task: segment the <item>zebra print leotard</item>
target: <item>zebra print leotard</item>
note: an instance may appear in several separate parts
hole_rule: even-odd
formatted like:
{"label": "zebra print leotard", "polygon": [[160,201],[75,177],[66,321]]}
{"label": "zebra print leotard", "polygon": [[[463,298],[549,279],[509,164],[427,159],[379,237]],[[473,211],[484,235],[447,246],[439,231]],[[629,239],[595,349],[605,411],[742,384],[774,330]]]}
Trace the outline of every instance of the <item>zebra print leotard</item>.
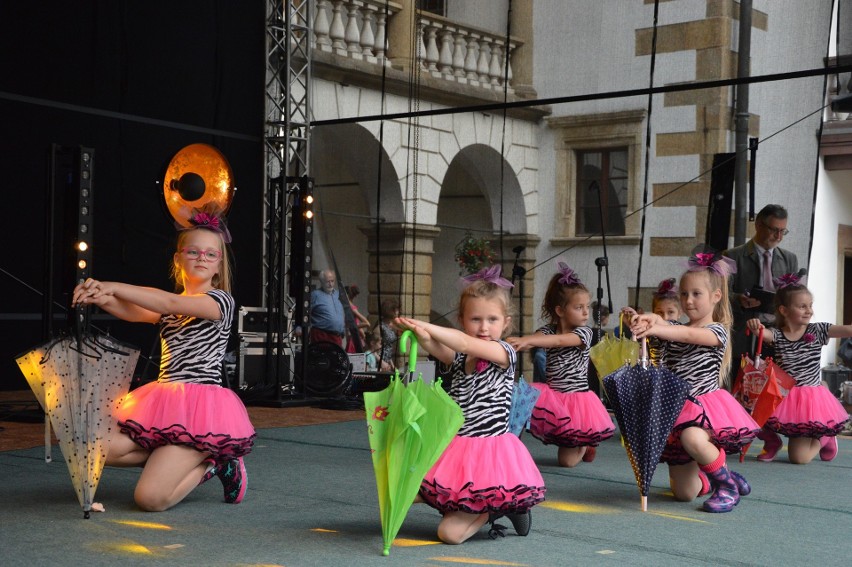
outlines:
{"label": "zebra print leotard", "polygon": [[[662,341],[662,361],[664,365],[689,384],[691,396],[698,396],[706,394],[718,389],[721,364],[729,338],[727,329],[720,323],[712,323],[704,327],[715,334],[720,342],[720,346],[708,346],[672,341]],[[674,321],[669,324],[680,325],[683,323]]]}
{"label": "zebra print leotard", "polygon": [[221,385],[222,362],[224,358],[232,324],[235,302],[230,294],[222,290],[214,289],[205,293],[216,301],[221,313],[219,321],[181,315],[163,315],[159,321],[162,353],[158,382],[183,382]]}
{"label": "zebra print leotard", "polygon": [[790,376],[796,380],[797,386],[819,386],[821,382],[821,349],[829,341],[828,332],[832,324],[822,322],[808,324],[802,337],[794,341],[788,339],[780,329],[774,328],[772,330],[776,353],[777,362]]}
{"label": "zebra print leotard", "polygon": [[492,437],[507,433],[517,355],[514,349],[505,341],[497,341],[507,352],[510,364],[505,369],[491,362],[483,372],[465,373],[466,354],[456,353],[450,368],[452,379],[449,395],[457,402],[463,411],[464,423],[458,432],[459,436],[474,437]]}
{"label": "zebra print leotard", "polygon": [[[589,351],[593,333],[592,329],[588,327],[578,327],[571,332],[577,335],[582,341],[581,345],[576,347],[558,347],[545,349],[546,355],[546,382],[555,391],[563,393],[588,391],[588,385]],[[536,332],[546,335],[557,335],[556,325],[551,324],[539,328]]]}

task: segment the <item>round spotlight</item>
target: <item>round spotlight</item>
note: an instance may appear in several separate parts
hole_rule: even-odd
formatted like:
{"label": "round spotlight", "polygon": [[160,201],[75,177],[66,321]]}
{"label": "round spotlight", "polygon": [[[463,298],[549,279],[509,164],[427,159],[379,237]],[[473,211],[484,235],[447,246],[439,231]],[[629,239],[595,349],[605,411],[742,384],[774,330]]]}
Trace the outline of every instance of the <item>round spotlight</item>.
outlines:
{"label": "round spotlight", "polygon": [[313,216],[313,212],[311,211],[307,211],[305,212],[305,216],[307,219],[311,219]]}
{"label": "round spotlight", "polygon": [[80,259],[77,264],[77,267],[82,270],[87,268],[87,263],[85,259]]}
{"label": "round spotlight", "polygon": [[311,195],[307,195],[305,201],[306,199],[306,203],[311,204],[315,201]]}
{"label": "round spotlight", "polygon": [[77,243],[76,247],[78,251],[84,252],[89,249],[87,242],[83,241],[81,241]]}

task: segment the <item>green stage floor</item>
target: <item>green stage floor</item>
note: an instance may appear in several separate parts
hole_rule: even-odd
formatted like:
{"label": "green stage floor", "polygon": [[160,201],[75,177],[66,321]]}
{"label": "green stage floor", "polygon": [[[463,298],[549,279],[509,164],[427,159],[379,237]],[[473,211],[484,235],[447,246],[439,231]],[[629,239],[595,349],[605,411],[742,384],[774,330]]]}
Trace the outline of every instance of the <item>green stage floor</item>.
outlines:
{"label": "green stage floor", "polygon": [[388,558],[381,556],[382,541],[374,478],[364,422],[343,423],[260,430],[255,450],[246,459],[250,484],[243,504],[222,504],[221,485],[213,479],[175,508],[165,513],[142,513],[134,507],[131,497],[138,470],[106,468],[95,499],[105,504],[106,512],[84,520],[62,460],[46,465],[41,448],[0,453],[0,502],[0,546],[3,566],[62,565],[198,565],[213,566],[278,565],[290,567],[507,565],[512,566],[614,565],[690,566],[695,565],[790,565],[847,566],[852,564],[852,438],[840,438],[840,453],[834,461],[797,466],[789,464],[783,451],[774,463],[755,462],[756,447],[747,462],[733,466],[750,480],[754,491],[730,514],[711,514],[700,511],[700,502],[676,503],[667,492],[666,466],[657,470],[647,512],[640,511],[638,491],[624,450],[616,438],[601,445],[595,461],[569,470],[555,466],[555,448],[543,446],[529,435],[523,436],[547,482],[547,501],[533,510],[533,529],[528,537],[517,537],[510,527],[505,538],[489,539],[485,530],[461,546],[440,545],[434,534],[440,516],[426,505],[414,505]]}

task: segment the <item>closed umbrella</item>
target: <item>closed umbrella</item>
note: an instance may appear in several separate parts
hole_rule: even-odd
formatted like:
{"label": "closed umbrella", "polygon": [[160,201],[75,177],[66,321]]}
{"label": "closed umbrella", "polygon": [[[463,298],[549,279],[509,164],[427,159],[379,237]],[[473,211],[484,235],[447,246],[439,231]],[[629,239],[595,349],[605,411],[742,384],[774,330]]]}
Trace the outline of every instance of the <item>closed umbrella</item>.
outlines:
{"label": "closed umbrella", "polygon": [[66,337],[53,340],[20,356],[16,360],[31,388],[48,416],[57,438],[85,518],[89,517],[94,497],[107,455],[110,433],[116,426],[112,413],[121,397],[127,393],[140,350],[121,344],[108,336],[86,333],[77,338]]}
{"label": "closed umbrella", "polygon": [[625,366],[604,378],[604,387],[620,428],[624,443],[640,491],[642,511],[647,511],[647,498],[653,476],[669,435],[688,395],[689,387],[686,382],[667,369],[648,364],[646,343],[643,339],[640,363],[635,366]]}
{"label": "closed umbrella", "polygon": [[[761,359],[763,340],[763,328],[758,333],[756,348],[753,359],[744,355],[740,369],[731,392],[760,427],[764,426],[791,388],[795,386],[795,380],[784,371],[771,359]],[[750,443],[742,447],[739,458],[742,463],[750,447]]]}
{"label": "closed umbrella", "polygon": [[590,350],[590,357],[599,376],[606,376],[628,364],[635,364],[639,357],[639,346],[636,341],[624,337],[623,318],[623,313],[619,319],[620,337],[608,333],[596,344]]}
{"label": "closed umbrella", "polygon": [[[383,536],[383,554],[387,555],[426,474],[447,447],[463,423],[464,417],[461,409],[442,388],[440,378],[427,385],[421,378],[403,383],[397,372],[387,389],[377,392],[364,392],[364,399],[370,446],[376,480]],[[416,359],[416,337],[403,334],[406,346],[411,339],[410,355]],[[409,369],[413,374],[414,366],[410,360]]]}

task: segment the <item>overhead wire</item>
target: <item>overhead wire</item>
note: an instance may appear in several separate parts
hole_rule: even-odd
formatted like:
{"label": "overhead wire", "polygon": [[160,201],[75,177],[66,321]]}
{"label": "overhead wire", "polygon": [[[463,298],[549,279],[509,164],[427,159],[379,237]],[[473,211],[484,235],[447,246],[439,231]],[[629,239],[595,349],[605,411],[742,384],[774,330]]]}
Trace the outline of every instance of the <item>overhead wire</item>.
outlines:
{"label": "overhead wire", "polygon": [[633,308],[639,310],[639,298],[641,287],[641,277],[646,229],[647,211],[646,205],[648,201],[649,185],[650,154],[651,150],[652,134],[651,122],[653,106],[653,93],[657,45],[659,8],[659,0],[655,0],[654,4],[651,52],[649,75],[649,90],[647,106],[644,175],[643,204],[641,208],[642,214],[640,224],[640,232],[638,261],[634,303]]}

